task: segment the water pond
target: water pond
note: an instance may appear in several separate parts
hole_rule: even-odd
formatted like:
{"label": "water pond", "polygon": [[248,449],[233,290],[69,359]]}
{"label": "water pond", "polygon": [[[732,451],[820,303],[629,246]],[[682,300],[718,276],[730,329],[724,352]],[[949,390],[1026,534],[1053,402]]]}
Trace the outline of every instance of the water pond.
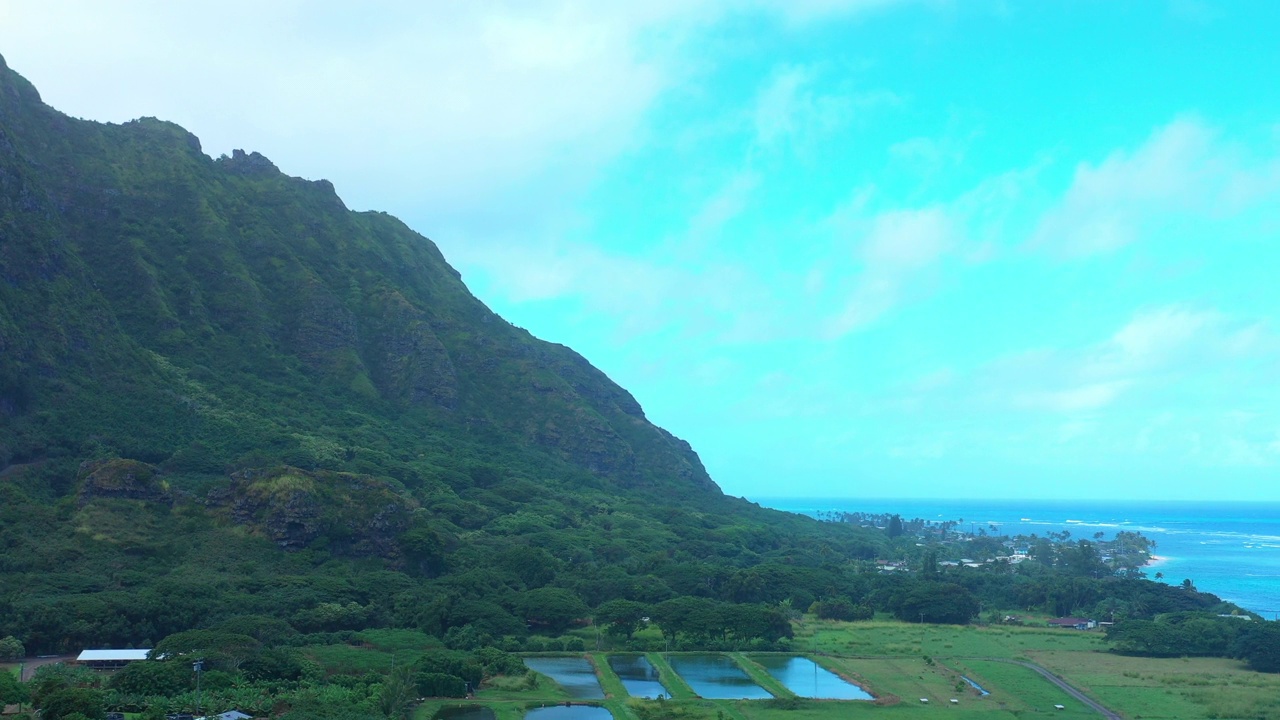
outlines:
{"label": "water pond", "polygon": [[660,682],[658,672],[644,655],[609,655],[608,660],[610,668],[617,674],[629,695],[638,698],[656,698],[662,696],[670,696],[669,692]]}
{"label": "water pond", "polygon": [[613,720],[613,716],[606,708],[588,705],[577,705],[567,706],[562,704],[531,709],[525,713],[524,720]]}
{"label": "water pond", "polygon": [[670,655],[668,659],[673,669],[688,683],[695,693],[704,698],[715,699],[766,699],[774,697],[768,691],[753,682],[745,672],[729,657],[718,654],[695,654],[693,655]]}
{"label": "water pond", "polygon": [[495,720],[495,713],[490,707],[478,705],[457,705],[441,707],[433,717],[433,720]]}
{"label": "water pond", "polygon": [[[557,683],[574,699],[603,699],[604,694],[593,667],[587,659],[580,657],[555,657],[551,658],[525,658],[524,662],[527,667],[549,677]],[[547,720],[556,720],[554,717]]]}
{"label": "water pond", "polygon": [[806,657],[777,655],[760,655],[751,658],[766,669],[768,673],[793,692],[802,697],[821,699],[860,700],[873,700],[874,697],[858,686],[848,682]]}
{"label": "water pond", "polygon": [[965,676],[961,676],[961,679],[979,692],[981,696],[986,696],[991,694],[971,679]]}

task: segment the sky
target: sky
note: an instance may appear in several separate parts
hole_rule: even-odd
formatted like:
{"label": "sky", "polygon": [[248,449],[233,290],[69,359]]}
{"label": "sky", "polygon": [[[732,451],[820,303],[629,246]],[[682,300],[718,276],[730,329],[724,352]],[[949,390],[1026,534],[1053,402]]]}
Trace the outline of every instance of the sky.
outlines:
{"label": "sky", "polygon": [[438,244],[477,296],[502,316],[544,339],[572,346],[637,397],[652,420],[690,441],[726,493],[746,496],[1280,500],[1280,91],[1280,4],[1270,2],[983,0],[649,0],[645,2],[197,2],[0,0],[0,55],[69,115],[114,123],[151,115],[183,124],[213,157],[238,148],[262,152],[290,175],[331,180],[350,208],[389,211]]}

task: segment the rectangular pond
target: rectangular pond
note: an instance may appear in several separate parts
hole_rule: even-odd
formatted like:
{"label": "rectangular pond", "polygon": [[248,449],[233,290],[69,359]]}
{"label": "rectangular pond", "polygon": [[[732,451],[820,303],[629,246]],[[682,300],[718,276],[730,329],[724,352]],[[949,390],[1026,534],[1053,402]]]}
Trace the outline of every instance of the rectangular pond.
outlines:
{"label": "rectangular pond", "polygon": [[490,707],[479,705],[454,705],[440,708],[434,716],[432,720],[495,720],[495,713]]}
{"label": "rectangular pond", "polygon": [[798,696],[819,699],[858,700],[872,700],[875,698],[860,687],[841,678],[808,658],[800,656],[768,655],[761,655],[750,658],[765,668],[769,674]]}
{"label": "rectangular pond", "polygon": [[697,654],[693,655],[671,655],[667,657],[673,669],[700,697],[711,699],[768,699],[773,697],[771,693],[758,685],[729,657],[719,654]]}
{"label": "rectangular pond", "polygon": [[604,699],[604,693],[591,663],[584,657],[550,657],[548,658],[524,658],[525,665],[536,672],[547,676],[557,683],[574,699]]}
{"label": "rectangular pond", "polygon": [[609,666],[619,678],[630,696],[638,698],[648,698],[669,697],[670,695],[666,687],[661,684],[657,671],[644,655],[609,655],[608,660]]}
{"label": "rectangular pond", "polygon": [[606,708],[588,705],[554,705],[527,710],[525,714],[525,720],[613,720],[613,716]]}

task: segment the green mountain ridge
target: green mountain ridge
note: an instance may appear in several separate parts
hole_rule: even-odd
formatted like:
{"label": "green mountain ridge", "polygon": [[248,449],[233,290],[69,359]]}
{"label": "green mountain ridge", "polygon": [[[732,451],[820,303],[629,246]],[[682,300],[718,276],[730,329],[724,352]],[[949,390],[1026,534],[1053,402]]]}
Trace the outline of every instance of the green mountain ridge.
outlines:
{"label": "green mountain ridge", "polygon": [[73,119],[45,105],[34,87],[0,61],[0,636],[15,634],[34,652],[140,644],[240,615],[269,614],[308,632],[411,626],[439,635],[467,627],[496,637],[562,627],[608,599],[657,602],[689,594],[741,602],[812,602],[832,577],[822,566],[875,555],[878,535],[768,510],[722,494],[688,444],[649,422],[635,398],[568,347],[542,341],[498,317],[473,296],[433,243],[385,213],[349,211],[328,182],[288,177],[257,152],[208,158],[195,135],[152,117],[116,125]]}
{"label": "green mountain ridge", "polygon": [[0,225],[0,347],[4,353],[0,402],[7,430],[17,436],[0,450],[5,465],[57,453],[108,452],[177,468],[220,469],[263,447],[303,467],[347,467],[370,448],[340,429],[307,423],[309,410],[343,405],[346,412],[412,429],[427,445],[433,427],[451,426],[484,443],[539,451],[624,487],[670,484],[684,492],[716,489],[690,446],[649,423],[636,400],[571,349],[543,342],[501,320],[473,297],[434,245],[387,214],[348,212],[330,183],[287,177],[257,152],[210,160],[195,137],[173,124],[146,118],[116,126],[73,120],[45,106],[29,83],[6,69],[2,82],[3,221]]}

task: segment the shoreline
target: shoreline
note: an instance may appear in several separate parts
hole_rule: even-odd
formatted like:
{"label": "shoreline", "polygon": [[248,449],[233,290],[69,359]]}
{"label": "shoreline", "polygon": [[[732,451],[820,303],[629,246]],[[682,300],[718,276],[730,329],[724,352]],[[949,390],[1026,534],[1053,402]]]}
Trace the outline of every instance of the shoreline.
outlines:
{"label": "shoreline", "polygon": [[1151,567],[1155,567],[1169,562],[1172,558],[1165,556],[1150,554],[1148,561],[1143,566],[1144,568]]}

